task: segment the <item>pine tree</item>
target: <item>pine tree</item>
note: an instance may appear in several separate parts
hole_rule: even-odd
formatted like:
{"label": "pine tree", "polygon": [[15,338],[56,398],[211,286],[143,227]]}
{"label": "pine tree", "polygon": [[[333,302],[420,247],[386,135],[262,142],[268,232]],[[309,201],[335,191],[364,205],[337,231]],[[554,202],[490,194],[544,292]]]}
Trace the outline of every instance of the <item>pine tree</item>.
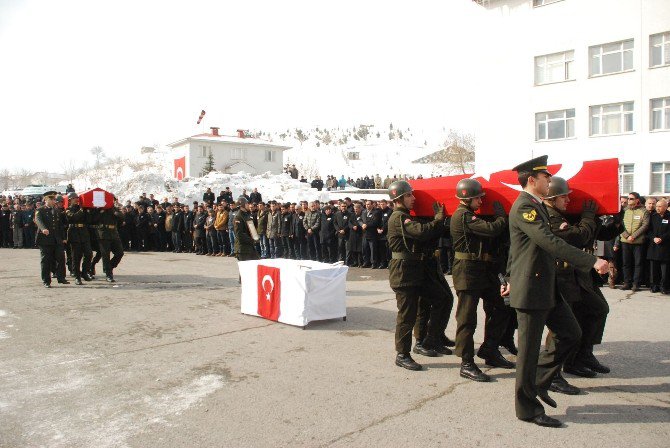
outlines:
{"label": "pine tree", "polygon": [[201,175],[202,176],[204,176],[215,170],[214,165],[214,157],[212,151],[210,150],[207,157],[207,160],[202,170]]}

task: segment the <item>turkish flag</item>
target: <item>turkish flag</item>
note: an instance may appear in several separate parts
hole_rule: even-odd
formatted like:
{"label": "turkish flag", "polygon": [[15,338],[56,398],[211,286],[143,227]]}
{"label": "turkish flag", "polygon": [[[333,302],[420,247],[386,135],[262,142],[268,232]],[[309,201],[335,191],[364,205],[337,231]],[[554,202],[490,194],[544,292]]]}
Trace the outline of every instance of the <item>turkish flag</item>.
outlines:
{"label": "turkish flag", "polygon": [[[456,198],[456,185],[462,178],[473,178],[481,182],[485,195],[480,213],[487,216],[493,214],[493,201],[499,201],[508,212],[521,191],[516,172],[509,170],[496,172],[468,174],[413,180],[409,181],[413,189],[416,199],[414,211],[417,216],[433,216],[432,204],[436,201],[444,203],[449,213],[453,213],[460,201]],[[606,159],[593,161],[572,161],[561,164],[549,165],[548,169],[552,174],[562,177],[568,181],[571,190],[570,203],[567,210],[567,214],[580,214],[584,200],[591,199],[597,203],[598,207],[597,215],[619,213],[618,159]]]}
{"label": "turkish flag", "polygon": [[178,180],[182,180],[185,176],[185,157],[183,157],[178,159],[174,159],[174,177]]}
{"label": "turkish flag", "polygon": [[281,288],[280,277],[280,269],[268,266],[258,265],[257,270],[258,300],[258,309],[257,314],[267,319],[277,321],[280,313]]}

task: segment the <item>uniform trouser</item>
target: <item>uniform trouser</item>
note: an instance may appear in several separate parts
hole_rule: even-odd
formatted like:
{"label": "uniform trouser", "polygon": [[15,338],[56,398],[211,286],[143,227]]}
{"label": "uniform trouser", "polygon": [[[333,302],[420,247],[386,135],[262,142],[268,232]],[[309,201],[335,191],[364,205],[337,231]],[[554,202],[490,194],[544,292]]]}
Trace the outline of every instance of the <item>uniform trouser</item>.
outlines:
{"label": "uniform trouser", "polygon": [[74,273],[72,250],[71,243],[68,241],[65,245],[66,266],[67,266],[68,271],[70,274]]}
{"label": "uniform trouser", "polygon": [[446,335],[444,334],[453,308],[454,298],[450,288],[444,290],[445,302],[440,313],[436,314],[439,309],[434,311],[429,301],[420,298],[417,314],[417,319],[414,328],[414,336],[417,341],[423,344],[426,339],[427,333],[428,323],[431,319],[440,326],[439,333],[440,340],[438,342],[442,345],[446,345]]}
{"label": "uniform trouser", "polygon": [[650,260],[651,286],[656,286],[667,291],[668,287],[668,273],[670,262],[668,261],[664,261]]}
{"label": "uniform trouser", "polygon": [[331,238],[331,239],[321,243],[321,247],[322,261],[325,263],[332,263],[337,261],[337,244],[336,240]]}
{"label": "uniform trouser", "polygon": [[639,286],[642,279],[642,270],[644,258],[644,244],[633,244],[621,243],[622,252],[624,273],[624,283],[629,285],[634,284]]}
{"label": "uniform trouser", "polygon": [[346,243],[346,239],[343,237],[338,237],[337,240],[337,247],[338,261],[345,261],[347,258]]}
{"label": "uniform trouser", "polygon": [[172,239],[172,243],[175,251],[181,251],[182,249],[182,237],[181,233],[177,231],[172,231],[174,232],[171,232]]}
{"label": "uniform trouser", "polygon": [[293,238],[287,236],[283,236],[282,238],[281,236],[283,251],[284,251],[283,256],[284,258],[288,258],[295,259],[294,246],[293,242]]}
{"label": "uniform trouser", "polygon": [[311,260],[318,261],[322,258],[319,235],[316,233],[311,234],[307,234],[307,243],[309,254]]}
{"label": "uniform trouser", "polygon": [[378,262],[377,241],[376,239],[371,239],[363,238],[363,265],[369,265],[376,266]]}
{"label": "uniform trouser", "polygon": [[[557,303],[554,308],[542,310],[517,309],[518,331],[518,349],[515,390],[515,404],[516,416],[520,419],[530,419],[543,414],[545,410],[537,398],[538,389],[548,390],[552,380],[560,370],[565,360],[575,349],[581,337],[581,331],[576,319],[569,306],[557,294]],[[540,353],[540,348],[542,336],[545,324],[554,335],[549,345]]]}
{"label": "uniform trouser", "polygon": [[[51,273],[56,272],[57,279],[61,281],[65,279],[65,272],[64,265],[65,261],[64,246],[56,244],[56,245],[39,245],[40,253],[41,279],[44,283],[51,284]],[[63,267],[62,271],[58,268],[59,264]]]}
{"label": "uniform trouser", "polygon": [[493,287],[481,290],[465,290],[457,291],[458,301],[456,315],[457,325],[455,347],[455,353],[465,361],[472,361],[474,357],[474,334],[477,324],[477,311],[479,299],[483,298],[483,306],[486,316],[484,341],[481,347],[493,350],[497,350],[508,323],[509,315],[508,310],[498,288]]}
{"label": "uniform trouser", "polygon": [[[407,287],[393,288],[396,296],[398,311],[396,323],[395,338],[395,347],[397,352],[405,354],[410,353],[412,342],[412,333],[417,317],[419,300],[426,300],[431,307],[431,316],[442,316],[444,307],[446,303],[441,287],[437,287],[433,282],[426,281],[423,285]],[[429,319],[426,328],[426,336],[423,341],[426,345],[431,346],[435,345],[441,338],[442,326],[440,321],[437,317],[434,319]]]}
{"label": "uniform trouser", "polygon": [[19,227],[14,227],[13,232],[13,244],[15,248],[18,248],[23,247],[23,229]]}
{"label": "uniform trouser", "polygon": [[[103,271],[107,276],[113,276],[113,271],[118,265],[124,254],[122,244],[120,239],[113,239],[109,240],[99,240],[100,252],[102,257]],[[114,255],[110,260],[110,253]]]}
{"label": "uniform trouser", "polygon": [[82,243],[78,242],[70,243],[72,270],[76,278],[81,278],[83,272],[89,274],[92,257],[92,251],[90,243],[87,241]]}

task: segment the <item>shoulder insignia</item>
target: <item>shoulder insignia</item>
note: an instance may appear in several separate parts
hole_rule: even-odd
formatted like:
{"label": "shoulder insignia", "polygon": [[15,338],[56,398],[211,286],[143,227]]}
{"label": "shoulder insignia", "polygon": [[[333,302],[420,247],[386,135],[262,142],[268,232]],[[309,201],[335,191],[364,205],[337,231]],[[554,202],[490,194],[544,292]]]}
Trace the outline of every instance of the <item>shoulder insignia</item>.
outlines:
{"label": "shoulder insignia", "polygon": [[537,215],[537,211],[534,209],[529,212],[525,213],[522,213],[523,218],[528,221],[531,222],[535,221]]}
{"label": "shoulder insignia", "polygon": [[412,220],[408,218],[406,220],[405,218],[404,224],[408,224],[408,223],[412,222]]}
{"label": "shoulder insignia", "polygon": [[472,216],[471,220],[473,221],[477,220],[477,216],[476,215],[472,215]]}

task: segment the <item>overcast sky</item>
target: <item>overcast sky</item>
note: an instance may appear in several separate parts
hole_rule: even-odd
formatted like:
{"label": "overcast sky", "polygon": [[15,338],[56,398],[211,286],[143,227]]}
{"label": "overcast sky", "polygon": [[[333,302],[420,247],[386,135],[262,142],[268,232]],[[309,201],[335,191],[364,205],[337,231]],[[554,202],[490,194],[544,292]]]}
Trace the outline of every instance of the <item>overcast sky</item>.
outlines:
{"label": "overcast sky", "polygon": [[393,123],[427,129],[445,126],[470,130],[475,128],[476,108],[482,106],[476,95],[483,58],[479,49],[486,12],[468,0],[448,0],[417,2],[344,0],[332,1],[147,1],[0,0],[0,87],[0,140],[3,168],[31,167],[59,171],[63,160],[78,158],[92,159],[89,150],[99,144],[109,156],[138,154],[140,146],[163,145],[202,131],[203,127],[194,125],[201,109],[207,110],[205,126],[220,126],[226,134],[237,129],[276,129],[314,126],[349,126],[362,123]]}

